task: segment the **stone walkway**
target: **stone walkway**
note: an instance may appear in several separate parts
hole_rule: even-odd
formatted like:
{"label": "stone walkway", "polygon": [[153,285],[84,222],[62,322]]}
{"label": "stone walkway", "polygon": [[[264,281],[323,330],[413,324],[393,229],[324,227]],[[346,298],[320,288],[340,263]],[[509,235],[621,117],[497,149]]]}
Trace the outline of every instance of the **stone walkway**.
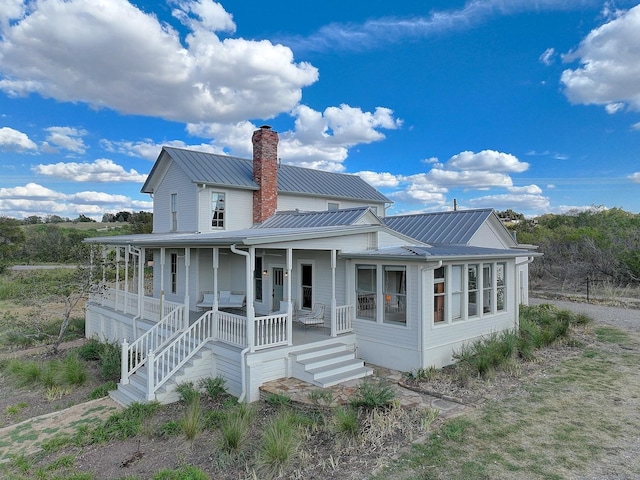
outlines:
{"label": "stone walkway", "polygon": [[[417,392],[403,387],[398,383],[402,378],[402,372],[371,365],[366,365],[374,369],[374,375],[365,379],[353,380],[329,387],[333,395],[333,405],[347,404],[357,391],[360,384],[364,381],[378,381],[382,379],[392,386],[400,403],[401,407],[411,409],[421,409],[430,408],[439,410],[440,414],[439,418],[447,418],[460,413],[467,407],[460,403]],[[312,402],[309,398],[309,392],[321,388],[294,378],[284,378],[266,383],[261,387],[261,391],[265,393],[285,394],[290,397],[293,401],[311,404]]]}

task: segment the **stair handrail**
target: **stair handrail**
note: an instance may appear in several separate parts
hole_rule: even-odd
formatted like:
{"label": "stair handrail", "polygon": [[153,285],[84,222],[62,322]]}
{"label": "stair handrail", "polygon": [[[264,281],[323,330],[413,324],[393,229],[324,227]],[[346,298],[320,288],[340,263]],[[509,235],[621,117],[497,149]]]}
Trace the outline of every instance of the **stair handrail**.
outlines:
{"label": "stair handrail", "polygon": [[121,384],[128,384],[130,376],[143,366],[147,362],[148,352],[158,350],[168,343],[178,332],[184,329],[186,316],[184,304],[175,308],[168,313],[158,322],[132,343],[128,344],[125,339],[122,345],[121,372]]}
{"label": "stair handrail", "polygon": [[189,327],[185,329],[169,343],[161,349],[157,349],[149,353],[149,358],[147,374],[147,398],[150,402],[155,399],[155,392],[168,380],[189,360],[212,339],[216,337],[216,319],[217,311],[210,310],[205,313]]}

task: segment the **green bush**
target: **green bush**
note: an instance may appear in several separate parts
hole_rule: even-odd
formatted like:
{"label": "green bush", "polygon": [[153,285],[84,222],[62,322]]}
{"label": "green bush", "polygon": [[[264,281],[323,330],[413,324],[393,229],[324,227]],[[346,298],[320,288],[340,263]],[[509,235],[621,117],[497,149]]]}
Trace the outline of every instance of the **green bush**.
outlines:
{"label": "green bush", "polygon": [[258,458],[259,470],[266,476],[271,476],[282,475],[282,471],[291,463],[297,452],[299,445],[299,430],[296,422],[290,412],[284,412],[267,425],[262,435],[258,453]]}
{"label": "green bush", "polygon": [[238,404],[235,408],[220,419],[221,442],[221,446],[224,451],[230,452],[239,450],[248,434],[250,425],[255,413],[254,408],[245,404]]}
{"label": "green bush", "polygon": [[215,398],[225,393],[226,392],[225,385],[225,380],[222,376],[217,376],[217,377],[201,379],[199,382],[199,387],[203,389],[211,398]]}
{"label": "green bush", "polygon": [[199,433],[201,433],[204,427],[204,420],[202,408],[200,402],[199,397],[196,397],[188,402],[188,406],[181,423],[182,431],[188,441],[193,441]]}
{"label": "green bush", "polygon": [[108,396],[109,392],[117,389],[117,385],[115,381],[110,381],[103,384],[94,389],[89,395],[90,400],[101,398]]}
{"label": "green bush", "polygon": [[173,470],[169,469],[162,469],[153,475],[152,480],[209,480],[210,478],[208,475],[198,468],[188,465],[186,465]]}
{"label": "green bush", "polygon": [[338,435],[348,438],[354,438],[358,433],[360,428],[360,424],[357,411],[352,408],[338,407],[334,413],[333,425],[335,430]]}
{"label": "green bush", "polygon": [[120,379],[121,371],[121,348],[117,343],[113,342],[114,343],[104,343],[100,355],[100,366],[101,374],[104,380],[112,380],[117,381]]}
{"label": "green bush", "polygon": [[96,361],[100,360],[103,349],[104,344],[96,338],[90,338],[87,342],[80,346],[76,348],[76,352],[80,358],[86,361]]}
{"label": "green bush", "polygon": [[70,354],[63,360],[61,372],[66,383],[77,386],[85,383],[88,376],[85,364],[80,360],[78,356],[74,354]]}
{"label": "green bush", "polygon": [[395,394],[393,388],[382,379],[378,380],[380,381],[374,382],[367,380],[364,381],[359,385],[357,390],[350,402],[351,405],[355,407],[360,407],[368,409],[374,409],[389,406],[395,398]]}
{"label": "green bush", "polygon": [[193,382],[187,381],[177,385],[176,390],[180,396],[182,401],[188,404],[192,404],[200,399],[200,392],[195,386]]}

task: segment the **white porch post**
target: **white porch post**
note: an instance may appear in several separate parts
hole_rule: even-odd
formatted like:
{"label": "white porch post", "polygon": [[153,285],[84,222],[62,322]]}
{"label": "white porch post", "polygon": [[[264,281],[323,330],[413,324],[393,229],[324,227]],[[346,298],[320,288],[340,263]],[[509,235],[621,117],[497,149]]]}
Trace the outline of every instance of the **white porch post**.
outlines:
{"label": "white porch post", "polygon": [[[125,282],[124,291],[128,294],[129,292],[129,281],[128,283],[129,277],[129,252],[129,247],[125,248]],[[125,300],[125,311],[126,313],[126,302]],[[126,295],[125,294],[125,298],[126,300],[127,295]]]}
{"label": "white porch post", "polygon": [[145,294],[144,289],[144,268],[145,254],[145,250],[143,247],[139,249],[138,270],[138,316],[143,317],[144,298]]}
{"label": "white porch post", "polygon": [[129,345],[126,339],[124,339],[122,344],[121,351],[121,378],[120,383],[124,385],[129,384],[128,365],[128,351]]}
{"label": "white porch post", "polygon": [[[165,247],[161,247],[160,252],[160,293],[159,291],[160,298],[160,316],[159,320],[163,319],[163,305],[165,294],[164,289],[165,273],[165,269],[166,251]],[[155,272],[155,265],[154,267],[154,274]]]}
{"label": "white porch post", "polygon": [[121,255],[120,248],[122,247],[117,246],[116,249],[116,265],[115,263],[116,271],[115,294],[115,310],[118,311],[118,300],[120,296],[120,282],[119,267],[121,259]]}
{"label": "white porch post", "polygon": [[212,257],[213,279],[213,303],[212,307],[213,311],[218,311],[218,279],[219,257],[219,247],[213,247]]}
{"label": "white porch post", "polygon": [[253,275],[255,268],[255,247],[251,246],[249,250],[246,261],[246,270],[245,274],[246,280],[246,300],[247,308],[246,306],[247,320],[247,337],[248,345],[253,353],[255,346],[255,312],[254,305],[255,297],[253,285],[254,284]]}
{"label": "white porch post", "polygon": [[334,248],[331,252],[331,273],[332,277],[331,281],[332,285],[331,310],[331,337],[337,337],[336,314],[336,309],[337,305],[336,298],[336,260],[337,252]]}
{"label": "white porch post", "polygon": [[287,313],[287,330],[288,346],[291,346],[293,343],[293,327],[292,329],[293,321],[293,308],[291,299],[292,289],[291,283],[292,277],[292,248],[286,248],[286,291]]}
{"label": "white porch post", "polygon": [[191,252],[191,247],[185,247],[185,285],[184,308],[184,319],[185,325],[182,326],[187,329],[189,320],[189,307],[190,303],[189,294],[189,290],[190,286],[189,281],[190,274]]}

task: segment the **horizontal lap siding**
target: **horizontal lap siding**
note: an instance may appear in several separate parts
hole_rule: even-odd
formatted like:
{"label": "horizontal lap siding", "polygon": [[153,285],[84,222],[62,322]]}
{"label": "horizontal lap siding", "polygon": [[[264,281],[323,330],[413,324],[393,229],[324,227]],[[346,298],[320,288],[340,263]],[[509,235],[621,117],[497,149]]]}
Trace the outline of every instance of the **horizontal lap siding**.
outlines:
{"label": "horizontal lap siding", "polygon": [[507,313],[500,315],[493,315],[489,317],[485,317],[462,321],[446,325],[433,326],[427,333],[427,345],[425,359],[425,367],[432,365],[438,367],[444,366],[453,363],[452,353],[459,351],[464,344],[470,344],[481,337],[492,333],[515,328],[514,322],[512,314]]}
{"label": "horizontal lap siding", "polygon": [[163,233],[171,231],[171,211],[170,202],[171,194],[177,193],[178,197],[178,231],[185,232],[192,232],[197,230],[196,206],[196,185],[192,183],[176,165],[172,163],[168,171],[154,195],[153,199],[154,223],[154,233]]}
{"label": "horizontal lap siding", "polygon": [[356,319],[354,323],[354,329],[357,335],[358,353],[365,361],[381,366],[405,371],[417,368],[420,356],[420,328],[421,316],[419,287],[420,283],[419,276],[420,270],[418,266],[410,265],[407,269],[407,326],[379,323],[372,320]]}
{"label": "horizontal lap siding", "polygon": [[338,200],[313,196],[300,196],[284,194],[278,194],[278,202],[277,207],[278,211],[292,211],[296,210],[305,211],[326,211],[328,208],[328,203],[338,203],[340,209],[353,208],[365,206],[370,206],[377,210],[379,216],[384,216],[384,204],[370,203],[365,203],[355,200]]}
{"label": "horizontal lap siding", "polygon": [[[253,224],[252,210],[253,208],[253,191],[247,190],[237,190],[221,188],[209,187],[199,192],[199,226],[198,231],[203,232],[229,231],[250,228]],[[211,227],[212,206],[212,192],[219,192],[225,194],[225,208],[224,229]]]}

